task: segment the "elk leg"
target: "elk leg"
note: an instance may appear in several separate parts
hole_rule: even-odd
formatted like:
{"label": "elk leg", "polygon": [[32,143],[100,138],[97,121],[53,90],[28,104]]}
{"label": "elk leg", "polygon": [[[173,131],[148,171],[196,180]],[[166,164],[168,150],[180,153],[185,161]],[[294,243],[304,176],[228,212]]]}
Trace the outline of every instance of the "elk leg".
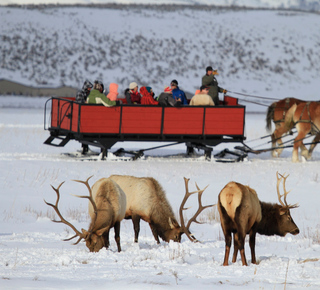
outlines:
{"label": "elk leg", "polygon": [[240,254],[243,266],[247,266],[247,264],[244,248],[245,236],[246,235],[241,233],[243,232],[239,231],[235,234],[235,239],[237,239],[238,247],[240,251]]}
{"label": "elk leg", "polygon": [[235,263],[236,261],[238,252],[239,246],[237,239],[235,237],[235,233],[234,235],[234,240],[233,238],[234,244],[234,251],[233,256],[232,263]]}
{"label": "elk leg", "polygon": [[109,230],[108,230],[104,232],[103,235],[104,243],[106,248],[108,249],[110,244],[109,241]]}
{"label": "elk leg", "polygon": [[132,220],[134,228],[135,236],[134,242],[137,243],[138,243],[138,238],[140,230],[140,216],[138,215],[132,215]]}
{"label": "elk leg", "polygon": [[122,251],[121,250],[120,241],[120,222],[116,222],[114,226],[115,236],[115,240],[117,244],[118,252]]}
{"label": "elk leg", "polygon": [[230,252],[231,244],[232,240],[231,231],[226,231],[225,233],[224,231],[225,239],[225,255],[224,259],[223,266],[228,266],[228,261]]}
{"label": "elk leg", "polygon": [[254,264],[258,264],[256,263],[255,248],[255,243],[256,231],[255,231],[251,229],[250,233],[249,234],[249,243],[251,251],[251,262]]}
{"label": "elk leg", "polygon": [[160,245],[160,241],[159,239],[157,230],[153,224],[149,223],[149,225],[151,229],[153,235],[158,245],[159,243]]}

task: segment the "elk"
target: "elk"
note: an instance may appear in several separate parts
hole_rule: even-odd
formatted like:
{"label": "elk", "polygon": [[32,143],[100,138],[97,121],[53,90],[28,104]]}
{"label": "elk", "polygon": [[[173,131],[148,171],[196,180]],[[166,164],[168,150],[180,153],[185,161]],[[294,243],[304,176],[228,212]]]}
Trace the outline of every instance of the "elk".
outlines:
{"label": "elk", "polygon": [[[292,157],[292,162],[299,162],[299,147],[302,156],[309,160],[315,147],[320,140],[320,102],[307,102],[293,105],[289,110],[286,115],[285,122],[287,127],[295,125],[297,129],[298,133],[294,141]],[[314,139],[311,144],[308,151],[306,147],[303,142],[304,139],[308,133],[315,135]]]}
{"label": "elk", "polygon": [[[134,242],[138,242],[138,238],[140,229],[140,218],[148,223],[149,223],[152,233],[157,243],[160,243],[159,237],[166,242],[172,240],[176,242],[181,242],[181,237],[184,232],[192,242],[198,240],[190,233],[189,229],[192,222],[199,223],[196,219],[201,212],[209,206],[202,206],[201,199],[201,195],[206,188],[202,190],[197,187],[197,191],[189,193],[188,184],[189,179],[184,178],[186,190],[185,196],[182,202],[179,211],[180,213],[181,227],[176,219],[171,206],[168,201],[165,193],[158,181],[151,177],[138,177],[122,175],[113,175],[109,177],[113,180],[123,189],[126,195],[127,205],[125,219],[132,219],[135,235]],[[188,198],[194,193],[198,193],[199,208],[194,216],[190,219],[186,226],[183,217],[183,210],[185,210],[184,206]]]}
{"label": "elk", "polygon": [[279,157],[283,150],[284,149],[280,147],[283,145],[282,138],[281,140],[282,135],[289,131],[294,127],[293,124],[290,126],[286,126],[285,121],[285,117],[287,112],[291,107],[292,105],[296,104],[305,103],[305,101],[294,98],[286,98],[279,101],[273,103],[268,107],[266,119],[266,127],[269,132],[271,129],[271,121],[273,121],[275,125],[275,129],[271,136],[272,148],[276,148],[277,142],[280,148],[272,150],[272,157]]}
{"label": "elk", "polygon": [[[285,190],[285,184],[287,177],[277,173],[277,193],[280,204],[267,203],[259,200],[256,191],[248,186],[243,185],[235,182],[229,182],[221,191],[218,198],[218,210],[220,215],[221,225],[225,238],[225,253],[223,265],[227,267],[230,251],[232,238],[230,233],[233,233],[234,243],[234,250],[232,262],[236,262],[237,254],[239,249],[241,257],[242,265],[248,266],[245,255],[244,246],[246,234],[249,234],[249,243],[251,251],[251,262],[256,265],[255,246],[255,241],[256,233],[269,236],[274,235],[284,236],[288,233],[296,235],[300,232],[293,220],[290,213],[290,209],[298,207],[298,205],[288,205],[286,199],[289,192]],[[282,180],[284,193],[281,196],[279,187]],[[284,197],[283,201],[280,199]]]}
{"label": "elk", "polygon": [[64,219],[58,208],[58,204],[60,199],[60,188],[64,182],[63,182],[55,189],[51,184],[51,186],[57,195],[57,199],[55,205],[52,204],[45,201],[46,204],[52,207],[60,218],[60,220],[53,220],[54,222],[66,224],[74,230],[75,235],[63,241],[68,241],[74,238],[79,237],[75,245],[79,243],[83,238],[90,252],[97,252],[104,247],[109,248],[109,232],[112,227],[114,227],[115,235],[115,239],[119,253],[121,251],[120,240],[120,223],[123,219],[125,215],[126,203],[126,197],[122,189],[112,180],[108,178],[102,178],[93,184],[91,189],[88,182],[92,176],[85,181],[75,180],[77,182],[85,184],[89,192],[89,196],[83,196],[75,195],[78,197],[83,198],[87,198],[93,210],[90,212],[91,222],[88,230],[82,229],[80,233],[73,224]]}

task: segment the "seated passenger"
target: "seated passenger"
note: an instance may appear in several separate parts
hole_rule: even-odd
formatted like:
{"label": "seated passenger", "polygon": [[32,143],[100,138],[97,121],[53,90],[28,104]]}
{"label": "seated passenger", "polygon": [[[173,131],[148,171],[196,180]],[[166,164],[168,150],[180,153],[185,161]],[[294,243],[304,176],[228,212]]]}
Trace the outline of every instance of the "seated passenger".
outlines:
{"label": "seated passenger", "polygon": [[166,87],[164,90],[164,92],[159,95],[158,99],[159,105],[163,107],[168,106],[176,107],[181,106],[181,99],[178,98],[177,100],[173,98],[172,93],[172,91],[170,87]]}
{"label": "seated passenger", "polygon": [[209,90],[209,87],[202,85],[200,88],[200,92],[192,97],[192,98],[189,105],[192,106],[213,106],[215,105],[212,99],[208,94]]}
{"label": "seated passenger", "polygon": [[136,82],[132,82],[131,84],[130,82],[129,88],[125,90],[125,93],[127,104],[140,104],[141,102],[141,96],[139,92],[138,91],[138,86]]}
{"label": "seated passenger", "polygon": [[104,89],[104,86],[102,82],[96,80],[94,83],[93,89],[91,91],[87,99],[87,103],[92,104],[102,104],[107,107],[118,105],[121,103],[118,101],[112,101],[106,97],[103,93]]}
{"label": "seated passenger", "polygon": [[172,94],[173,98],[177,101],[179,99],[180,99],[182,104],[184,105],[188,105],[188,102],[185,93],[181,90],[179,89],[177,80],[172,80],[171,83]]}
{"label": "seated passenger", "polygon": [[146,87],[147,90],[154,99],[156,99],[155,93],[153,91],[152,87]]}
{"label": "seated passenger", "polygon": [[110,83],[109,88],[109,93],[107,94],[107,98],[111,100],[112,101],[116,101],[119,93],[118,92],[118,84],[112,83]]}
{"label": "seated passenger", "polygon": [[83,85],[83,86],[81,90],[77,92],[76,98],[76,102],[83,103],[85,103],[89,94],[90,94],[91,88],[92,90],[93,84],[88,80],[86,80]]}
{"label": "seated passenger", "polygon": [[141,87],[140,90],[140,94],[142,95],[141,100],[141,104],[144,105],[158,105],[158,101],[154,100],[154,99],[150,93],[148,91],[146,87]]}

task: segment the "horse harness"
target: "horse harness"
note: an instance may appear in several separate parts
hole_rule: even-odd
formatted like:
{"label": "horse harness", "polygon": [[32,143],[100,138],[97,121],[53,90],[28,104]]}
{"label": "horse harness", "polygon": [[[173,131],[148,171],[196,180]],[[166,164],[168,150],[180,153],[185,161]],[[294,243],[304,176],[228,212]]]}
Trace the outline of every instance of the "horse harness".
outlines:
{"label": "horse harness", "polygon": [[[311,118],[309,106],[310,104],[310,102],[307,102],[304,107],[301,113],[298,121],[294,123],[294,126],[299,123],[310,123],[311,125],[311,127],[310,134],[313,135],[319,134],[320,132],[319,128],[315,125]],[[302,117],[305,110],[307,110],[308,116],[309,119],[303,120]]]}
{"label": "horse harness", "polygon": [[279,120],[274,121],[275,124],[280,123],[285,121],[285,117],[286,113],[290,107],[290,98],[286,98],[285,105],[283,111],[283,118]]}

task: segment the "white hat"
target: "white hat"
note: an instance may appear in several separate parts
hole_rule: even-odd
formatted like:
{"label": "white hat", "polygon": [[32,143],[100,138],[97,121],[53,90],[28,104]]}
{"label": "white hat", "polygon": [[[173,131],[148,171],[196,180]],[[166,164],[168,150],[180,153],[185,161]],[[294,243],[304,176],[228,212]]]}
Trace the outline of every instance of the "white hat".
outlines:
{"label": "white hat", "polygon": [[136,82],[131,82],[129,86],[129,90],[130,88],[131,90],[138,86]]}

